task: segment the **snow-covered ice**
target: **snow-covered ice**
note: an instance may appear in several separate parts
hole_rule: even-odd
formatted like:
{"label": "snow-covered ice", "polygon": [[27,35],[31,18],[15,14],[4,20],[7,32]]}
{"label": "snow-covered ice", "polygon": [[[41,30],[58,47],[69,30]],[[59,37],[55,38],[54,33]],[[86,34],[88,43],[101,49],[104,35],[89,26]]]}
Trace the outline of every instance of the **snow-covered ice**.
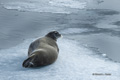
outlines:
{"label": "snow-covered ice", "polygon": [[[39,80],[37,79],[44,80],[102,80],[119,80],[120,78],[120,72],[118,72],[120,69],[120,65],[119,63],[115,63],[105,59],[97,56],[92,56],[93,52],[88,49],[87,49],[82,46],[77,42],[72,40],[69,40],[65,38],[61,39],[59,39],[57,43],[58,43],[60,50],[59,56],[57,60],[54,64],[45,67],[39,68],[23,68],[22,65],[23,60],[27,58],[27,51],[29,44],[35,39],[30,39],[23,41],[25,42],[9,49],[4,50],[0,50],[0,80]],[[109,73],[112,75],[110,76],[95,76],[91,75],[94,73]]]}

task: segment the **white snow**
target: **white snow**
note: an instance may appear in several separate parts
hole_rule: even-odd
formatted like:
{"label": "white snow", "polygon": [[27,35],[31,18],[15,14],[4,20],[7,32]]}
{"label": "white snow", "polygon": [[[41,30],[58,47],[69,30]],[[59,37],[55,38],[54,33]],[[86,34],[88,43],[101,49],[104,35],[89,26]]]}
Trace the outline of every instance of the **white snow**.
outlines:
{"label": "white snow", "polygon": [[72,8],[76,8],[81,9],[85,8],[86,4],[86,2],[80,2],[76,0],[51,0],[49,3],[54,6],[61,6],[62,7],[63,6]]}
{"label": "white snow", "polygon": [[71,10],[80,9],[84,9],[86,6],[86,2],[82,2],[73,0],[39,0],[41,1],[37,0],[25,0],[23,1],[15,1],[11,2],[13,1],[10,2],[2,3],[3,7],[7,9],[11,9],[21,11],[29,11],[40,12],[44,12],[59,13],[64,13],[68,14],[72,12],[75,12]]}
{"label": "white snow", "polygon": [[83,28],[85,29],[79,28],[67,28],[59,32],[62,34],[67,34],[76,33],[80,33],[88,31],[88,29]]}
{"label": "white snow", "polygon": [[106,54],[102,54],[102,56],[106,57]]}
{"label": "white snow", "polygon": [[[64,39],[59,39],[57,43],[58,43],[60,50],[59,56],[57,60],[54,64],[45,67],[39,68],[34,68],[36,69],[30,68],[24,68],[22,67],[22,63],[27,57],[27,50],[29,45],[33,40],[34,39],[29,39],[25,41],[21,44],[15,47],[8,49],[4,50],[0,50],[0,80],[40,80],[38,79],[43,80],[119,80],[120,78],[120,74],[119,69],[120,71],[120,65],[119,63],[115,63],[110,61],[106,61],[102,58],[91,55],[94,53],[78,44],[78,42],[71,40],[70,40],[63,38]],[[106,75],[100,76],[95,76],[91,75],[94,73],[109,73],[112,75],[110,76],[104,76]]]}

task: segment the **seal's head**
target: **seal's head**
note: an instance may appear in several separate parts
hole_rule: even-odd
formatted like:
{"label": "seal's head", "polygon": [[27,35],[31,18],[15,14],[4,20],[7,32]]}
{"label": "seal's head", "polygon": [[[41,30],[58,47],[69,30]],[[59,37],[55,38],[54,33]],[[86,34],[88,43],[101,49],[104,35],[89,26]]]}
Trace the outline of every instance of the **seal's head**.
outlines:
{"label": "seal's head", "polygon": [[50,31],[52,32],[49,32],[46,36],[51,38],[55,40],[56,40],[62,36],[59,32],[55,31]]}

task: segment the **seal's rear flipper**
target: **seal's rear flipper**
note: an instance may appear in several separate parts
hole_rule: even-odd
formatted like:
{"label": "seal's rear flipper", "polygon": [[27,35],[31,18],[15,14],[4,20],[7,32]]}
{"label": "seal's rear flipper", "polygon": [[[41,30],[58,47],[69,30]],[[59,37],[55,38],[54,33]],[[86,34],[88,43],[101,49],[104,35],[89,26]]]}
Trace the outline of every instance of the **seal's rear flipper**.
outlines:
{"label": "seal's rear flipper", "polygon": [[32,61],[34,60],[32,59],[34,58],[30,57],[24,61],[22,65],[22,66],[26,68],[29,67],[34,67],[34,65]]}

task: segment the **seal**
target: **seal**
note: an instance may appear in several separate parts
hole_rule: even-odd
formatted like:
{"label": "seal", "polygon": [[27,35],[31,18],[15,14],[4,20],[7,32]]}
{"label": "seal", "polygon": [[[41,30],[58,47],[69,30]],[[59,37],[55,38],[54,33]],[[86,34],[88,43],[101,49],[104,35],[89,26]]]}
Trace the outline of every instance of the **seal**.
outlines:
{"label": "seal", "polygon": [[60,35],[59,32],[55,31],[52,31],[50,32],[46,35],[45,36],[34,41],[30,44],[28,51],[28,58],[25,60],[24,61],[22,65],[24,65],[22,66],[26,68],[31,67],[37,67],[49,65],[55,62],[58,56],[59,50],[57,43],[56,44],[57,39],[61,37],[61,33]]}

